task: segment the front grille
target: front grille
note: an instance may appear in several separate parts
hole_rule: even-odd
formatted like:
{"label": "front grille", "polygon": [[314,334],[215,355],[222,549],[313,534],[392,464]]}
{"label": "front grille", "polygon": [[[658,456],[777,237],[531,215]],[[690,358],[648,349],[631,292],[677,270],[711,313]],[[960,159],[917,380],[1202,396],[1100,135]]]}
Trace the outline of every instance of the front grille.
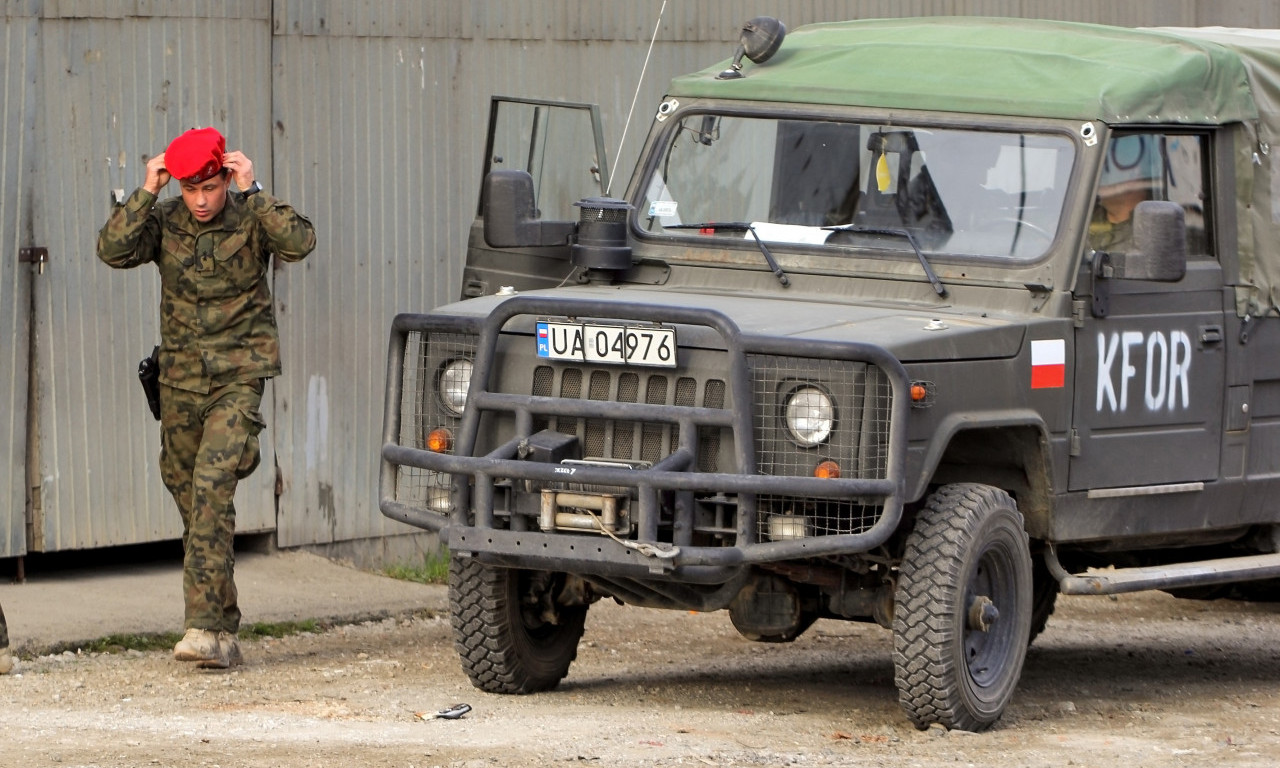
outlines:
{"label": "front grille", "polygon": [[[750,449],[759,476],[811,477],[820,462],[835,462],[844,480],[886,480],[890,465],[889,438],[894,394],[888,373],[873,364],[824,357],[746,353],[748,387],[736,407],[749,408],[754,442]],[[578,438],[583,458],[654,465],[680,448],[680,426],[669,422],[614,419],[592,414],[592,403],[637,403],[675,408],[735,409],[735,398],[726,376],[726,359],[691,354],[690,366],[680,370],[537,361],[527,368],[525,354],[500,348],[489,386],[495,392],[577,402],[579,415],[532,414],[532,431],[552,430]],[[425,451],[430,431],[443,427],[460,439],[461,417],[449,409],[439,393],[443,370],[454,360],[476,361],[479,337],[459,332],[407,331],[401,375],[399,445]],[[759,492],[755,496],[756,540],[763,541],[864,533],[885,513],[880,499],[856,497],[829,499]],[[398,502],[440,514],[454,513],[451,475],[398,464],[394,490]],[[693,472],[741,472],[730,427],[698,425]],[[741,498],[699,491],[685,530],[711,532],[729,542],[736,527],[732,517]],[[807,447],[787,428],[787,399],[799,389],[820,391],[806,401],[811,419],[831,418],[831,431],[815,446]],[[499,408],[479,414],[472,455],[482,456],[515,437],[516,416]],[[500,483],[500,491],[509,495],[490,508],[503,514],[530,514],[510,492],[520,486]],[[661,524],[669,527],[673,510],[663,507]],[[830,412],[817,412],[824,396],[831,401]]]}
{"label": "front grille", "polygon": [[[884,479],[888,470],[892,386],[882,369],[866,363],[838,360],[749,354],[759,470],[760,474],[811,477],[819,463],[829,460],[839,465],[841,478],[860,479]],[[759,533],[762,540],[770,539],[770,517],[775,515],[787,518],[785,523],[774,522],[774,533],[803,525],[805,535],[832,535],[864,532],[880,518],[880,507],[857,499],[829,500],[764,495],[760,497]],[[798,389],[810,387],[826,392],[834,407],[826,415],[833,421],[830,437],[817,446],[805,448],[792,437],[785,422],[787,398]]]}
{"label": "front grille", "polygon": [[[530,395],[595,401],[636,402],[642,396],[646,404],[691,407],[724,408],[726,383],[718,379],[699,380],[686,376],[675,376],[661,372],[640,372],[602,368],[585,370],[578,367],[555,368],[546,365],[535,368]],[[585,457],[655,463],[676,450],[679,443],[679,429],[675,425],[660,423],[640,423],[611,419],[561,416],[535,418],[534,430],[550,429],[579,437]],[[698,469],[709,472],[718,471],[720,439],[719,428],[699,428]]]}

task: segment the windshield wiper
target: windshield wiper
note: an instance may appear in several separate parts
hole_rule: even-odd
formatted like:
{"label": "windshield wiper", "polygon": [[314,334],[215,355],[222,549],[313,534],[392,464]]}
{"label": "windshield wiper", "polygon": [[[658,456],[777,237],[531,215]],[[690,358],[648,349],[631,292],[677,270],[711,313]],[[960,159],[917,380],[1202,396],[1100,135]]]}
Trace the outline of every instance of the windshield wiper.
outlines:
{"label": "windshield wiper", "polygon": [[664,229],[705,229],[749,232],[755,240],[770,269],[784,287],[788,287],[790,283],[789,277],[785,274],[773,255],[759,236],[752,224],[745,222],[708,222],[699,224],[679,224],[664,226]]}
{"label": "windshield wiper", "polygon": [[855,225],[846,225],[834,227],[823,227],[823,229],[834,231],[844,231],[862,234],[875,234],[893,236],[905,238],[912,247],[925,273],[937,294],[941,297],[947,297],[947,290],[935,273],[912,233],[906,229],[867,227]]}

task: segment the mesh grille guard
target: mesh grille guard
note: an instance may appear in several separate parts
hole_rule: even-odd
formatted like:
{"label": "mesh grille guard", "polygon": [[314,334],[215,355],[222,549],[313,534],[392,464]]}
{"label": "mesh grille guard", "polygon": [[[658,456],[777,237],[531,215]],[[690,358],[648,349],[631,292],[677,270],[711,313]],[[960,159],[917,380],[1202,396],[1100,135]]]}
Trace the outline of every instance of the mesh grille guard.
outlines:
{"label": "mesh grille guard", "polygon": [[[564,539],[556,534],[496,530],[493,511],[495,477],[548,482],[556,480],[555,465],[517,460],[516,446],[533,432],[536,419],[550,417],[588,417],[676,425],[680,445],[643,471],[605,467],[580,467],[576,482],[638,488],[637,539],[641,544],[657,543],[659,491],[721,492],[738,495],[737,545],[683,547],[667,566],[723,566],[863,551],[876,547],[891,535],[901,515],[906,446],[907,374],[899,361],[877,345],[744,335],[729,317],[712,309],[541,297],[515,297],[500,304],[487,318],[402,314],[394,320],[389,352],[380,506],[387,517],[440,533],[452,546],[463,539],[473,551],[479,542],[510,555],[531,552],[541,539]],[[718,333],[728,351],[727,402],[742,404],[734,410],[704,407],[678,407],[637,402],[589,401],[591,413],[583,413],[584,401],[489,391],[499,337],[509,321],[520,316],[639,321],[660,316],[665,324],[702,326]],[[882,370],[893,396],[881,478],[820,479],[806,476],[761,474],[749,355],[864,362]],[[402,375],[406,337],[415,332],[470,334],[478,337],[470,393],[451,453],[435,453],[401,444]],[[758,495],[828,499],[862,499],[878,502],[881,517],[865,531],[783,541],[758,541]],[[470,482],[452,482],[453,513],[448,516],[397,500],[397,473],[402,466],[472,478]],[[698,472],[697,437],[709,427],[733,430],[736,472]],[[517,437],[483,456],[473,456],[483,412],[502,411],[514,415]]]}

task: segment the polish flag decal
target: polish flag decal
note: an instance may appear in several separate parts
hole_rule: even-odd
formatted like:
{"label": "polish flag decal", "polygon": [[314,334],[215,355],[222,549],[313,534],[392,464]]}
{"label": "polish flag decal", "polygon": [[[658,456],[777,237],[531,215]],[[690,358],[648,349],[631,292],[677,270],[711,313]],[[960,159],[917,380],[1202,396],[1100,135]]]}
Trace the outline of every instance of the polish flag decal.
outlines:
{"label": "polish flag decal", "polygon": [[1063,388],[1065,384],[1065,341],[1061,339],[1033,340],[1031,344],[1031,389]]}

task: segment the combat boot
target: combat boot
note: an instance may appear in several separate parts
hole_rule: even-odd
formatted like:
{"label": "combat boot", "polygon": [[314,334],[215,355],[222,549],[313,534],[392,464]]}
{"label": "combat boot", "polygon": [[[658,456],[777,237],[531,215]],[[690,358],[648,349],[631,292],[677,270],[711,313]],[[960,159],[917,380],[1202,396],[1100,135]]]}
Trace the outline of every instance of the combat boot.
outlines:
{"label": "combat boot", "polygon": [[217,633],[213,631],[192,628],[186,630],[184,637],[174,646],[174,659],[181,661],[191,661],[200,662],[200,666],[206,666],[208,662],[221,662],[221,668],[227,667],[226,655],[221,649]]}
{"label": "combat boot", "polygon": [[8,674],[14,668],[14,659],[10,652],[8,647],[0,649],[0,675]]}
{"label": "combat boot", "polygon": [[243,657],[237,634],[229,632],[219,632],[218,637],[219,643],[227,655],[229,666],[234,667],[243,664]]}

